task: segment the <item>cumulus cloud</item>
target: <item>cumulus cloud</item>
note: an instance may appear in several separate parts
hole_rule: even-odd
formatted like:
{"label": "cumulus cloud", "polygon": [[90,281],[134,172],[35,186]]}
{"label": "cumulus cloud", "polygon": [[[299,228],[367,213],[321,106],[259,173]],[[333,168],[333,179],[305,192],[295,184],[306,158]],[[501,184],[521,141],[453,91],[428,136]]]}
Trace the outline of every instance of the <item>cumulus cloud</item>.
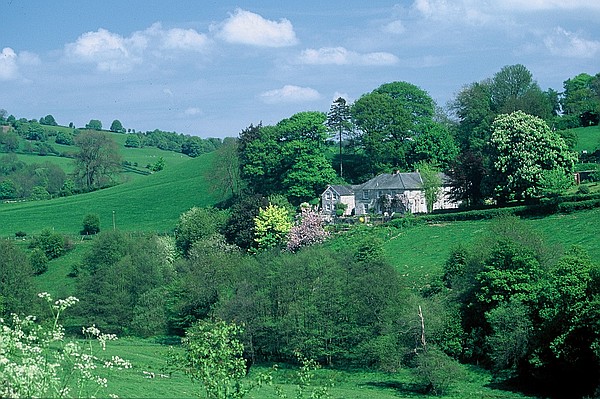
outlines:
{"label": "cumulus cloud", "polygon": [[264,47],[284,47],[294,45],[298,42],[292,25],[290,21],[286,19],[282,19],[279,21],[268,20],[257,14],[238,8],[232,15],[219,26],[213,26],[212,29],[216,31],[216,36],[230,43],[236,43]]}
{"label": "cumulus cloud", "polygon": [[398,63],[398,59],[394,54],[382,52],[364,53],[359,53],[350,51],[343,47],[324,47],[319,49],[307,49],[302,52],[299,58],[300,63],[312,65],[327,65],[331,64],[338,65],[392,65]]}
{"label": "cumulus cloud", "polygon": [[11,80],[17,78],[18,74],[17,55],[12,48],[7,47],[2,50],[0,54],[0,80]]}
{"label": "cumulus cloud", "polygon": [[259,97],[263,102],[270,104],[284,102],[288,103],[313,101],[318,100],[321,96],[318,91],[308,87],[302,87],[291,85],[285,85],[283,88],[266,91],[260,94]]}
{"label": "cumulus cloud", "polygon": [[600,51],[600,41],[588,40],[581,37],[577,34],[558,27],[554,31],[551,35],[547,36],[544,40],[544,44],[553,55],[559,56],[579,58],[594,58]]}
{"label": "cumulus cloud", "polygon": [[202,52],[207,48],[209,40],[206,36],[192,29],[164,29],[160,23],[156,23],[145,30],[133,32],[128,38],[101,28],[96,31],[84,33],[76,41],[65,46],[65,53],[68,59],[73,61],[91,63],[96,64],[98,70],[106,72],[126,73],[131,71],[136,65],[141,64],[148,53],[158,57],[168,56],[169,52],[181,51],[186,52]]}
{"label": "cumulus cloud", "polygon": [[39,57],[35,54],[30,52],[24,51],[17,54],[11,47],[5,47],[0,53],[0,81],[5,81],[18,79],[20,76],[20,66],[33,65],[37,65],[41,63]]}

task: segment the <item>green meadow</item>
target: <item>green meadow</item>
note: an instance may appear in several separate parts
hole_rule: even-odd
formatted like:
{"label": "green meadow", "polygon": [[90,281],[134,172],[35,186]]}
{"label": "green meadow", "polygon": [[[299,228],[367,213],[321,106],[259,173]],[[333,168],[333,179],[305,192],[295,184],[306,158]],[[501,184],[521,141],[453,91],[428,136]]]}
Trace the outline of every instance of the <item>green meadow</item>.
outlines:
{"label": "green meadow", "polygon": [[13,236],[18,231],[23,231],[29,234],[35,234],[45,229],[49,229],[66,234],[79,234],[84,216],[91,213],[96,214],[100,217],[101,229],[113,229],[113,214],[116,227],[122,230],[133,231],[168,232],[173,229],[180,214],[194,206],[210,206],[221,200],[223,196],[213,187],[214,179],[211,173],[214,154],[205,154],[196,158],[187,157],[186,161],[176,164],[166,163],[166,167],[163,171],[119,185],[89,193],[43,201],[14,202],[0,204],[0,236]]}

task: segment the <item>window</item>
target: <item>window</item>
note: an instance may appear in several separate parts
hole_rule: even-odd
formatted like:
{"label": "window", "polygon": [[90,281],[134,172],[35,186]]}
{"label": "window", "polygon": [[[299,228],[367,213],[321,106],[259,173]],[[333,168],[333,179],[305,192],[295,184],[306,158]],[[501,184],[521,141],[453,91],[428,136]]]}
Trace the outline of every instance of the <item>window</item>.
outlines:
{"label": "window", "polygon": [[325,198],[328,200],[332,199],[331,198],[331,192],[327,191],[325,194]]}
{"label": "window", "polygon": [[363,199],[365,200],[369,200],[369,191],[367,190],[363,190]]}

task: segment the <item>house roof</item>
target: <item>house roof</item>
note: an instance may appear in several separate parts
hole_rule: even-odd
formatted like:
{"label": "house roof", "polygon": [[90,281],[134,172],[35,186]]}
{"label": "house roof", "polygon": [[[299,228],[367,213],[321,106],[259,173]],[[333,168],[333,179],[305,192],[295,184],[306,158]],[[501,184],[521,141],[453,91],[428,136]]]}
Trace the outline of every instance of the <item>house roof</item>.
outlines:
{"label": "house roof", "polygon": [[337,193],[338,195],[343,196],[350,196],[354,195],[354,193],[350,186],[338,185],[330,185],[329,187]]}
{"label": "house roof", "polygon": [[361,190],[421,190],[423,183],[420,174],[416,171],[411,173],[399,173],[389,174],[387,173],[379,175],[359,186]]}

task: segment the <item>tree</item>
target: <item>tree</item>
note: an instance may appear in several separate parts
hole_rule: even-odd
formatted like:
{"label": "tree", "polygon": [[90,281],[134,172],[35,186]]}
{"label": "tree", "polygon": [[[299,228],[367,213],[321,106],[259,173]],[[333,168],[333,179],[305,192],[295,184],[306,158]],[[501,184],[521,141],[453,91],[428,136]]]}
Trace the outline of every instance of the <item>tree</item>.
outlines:
{"label": "tree", "polygon": [[539,196],[541,188],[541,181],[544,171],[557,170],[566,175],[570,175],[572,171],[574,158],[573,154],[569,152],[563,139],[556,133],[550,130],[546,123],[537,117],[528,115],[521,111],[509,114],[501,115],[492,124],[492,134],[490,143],[492,155],[493,176],[495,180],[495,192],[499,201],[504,202],[511,200],[521,200]]}
{"label": "tree", "polygon": [[214,174],[212,178],[214,190],[220,191],[221,194],[234,196],[240,191],[242,182],[241,183],[240,168],[238,154],[238,140],[234,138],[225,138],[222,145],[216,151],[216,157]]}
{"label": "tree", "polygon": [[33,281],[31,277],[33,273],[27,256],[9,240],[2,239],[0,242],[0,269],[0,318],[4,318],[8,316],[12,313],[20,314],[30,310],[34,307],[33,302],[34,295],[33,286]]}
{"label": "tree", "polygon": [[175,356],[171,358],[171,362],[178,368],[183,368],[192,379],[200,382],[205,390],[207,399],[217,399],[242,398],[247,393],[242,381],[246,374],[246,362],[242,356],[244,348],[238,337],[241,332],[241,328],[234,324],[229,324],[222,321],[211,322],[207,321],[199,321],[186,331],[186,335],[182,342],[186,352],[183,357]]}
{"label": "tree", "polygon": [[360,133],[359,140],[365,152],[365,162],[369,163],[372,173],[379,173],[391,168],[408,168],[410,164],[409,156],[411,149],[410,141],[423,132],[428,125],[432,122],[434,114],[434,102],[426,92],[416,86],[406,82],[391,82],[383,85],[368,94],[364,95],[353,104],[351,110],[352,118]]}
{"label": "tree", "polygon": [[338,135],[340,164],[339,168],[340,177],[343,177],[343,167],[342,156],[343,138],[349,134],[352,130],[352,124],[350,111],[350,107],[344,98],[338,97],[333,103],[327,116],[327,120],[326,124],[331,131]]}
{"label": "tree", "polygon": [[47,116],[40,118],[39,123],[43,125],[56,126],[58,125],[53,116],[51,115],[47,115]]}
{"label": "tree", "polygon": [[292,227],[291,217],[286,209],[276,205],[270,204],[264,209],[260,208],[258,216],[254,219],[255,229],[255,239],[259,250],[265,250],[278,247],[285,243],[288,235]]}
{"label": "tree", "polygon": [[497,114],[510,113],[519,110],[529,114],[537,116],[543,119],[548,120],[552,115],[553,105],[549,103],[549,98],[542,92],[538,85],[533,79],[531,72],[524,66],[520,64],[504,66],[500,71],[495,74],[491,82],[491,106],[493,111]]}
{"label": "tree", "polygon": [[425,163],[421,163],[417,165],[417,167],[420,173],[423,183],[424,194],[428,213],[433,212],[434,206],[439,199],[440,193],[441,195],[442,179],[439,170],[433,164]]}
{"label": "tree", "polygon": [[141,146],[141,141],[138,135],[136,134],[128,134],[125,143],[125,147],[134,148],[140,148]]}
{"label": "tree", "polygon": [[98,215],[94,214],[87,214],[84,218],[82,223],[83,227],[80,233],[82,235],[92,235],[96,234],[100,232],[100,220]]}
{"label": "tree", "polygon": [[111,124],[110,129],[111,132],[120,133],[125,133],[126,130],[123,127],[120,121],[115,119]]}
{"label": "tree", "polygon": [[329,161],[326,157],[324,149],[327,137],[327,132],[324,124],[326,117],[324,113],[318,112],[301,112],[281,121],[275,126],[251,125],[240,133],[239,144],[239,155],[242,178],[254,192],[267,196],[273,194],[283,194],[295,205],[311,200],[319,196],[326,186],[336,178],[335,173]]}
{"label": "tree", "polygon": [[75,156],[75,175],[86,189],[92,189],[99,188],[108,183],[114,180],[116,174],[120,171],[121,165],[121,159],[116,142],[106,133],[91,130],[89,131],[84,131],[75,137],[75,144],[79,147],[79,151]]}
{"label": "tree", "polygon": [[181,214],[175,229],[176,241],[176,246],[184,255],[188,255],[192,245],[196,242],[209,237],[217,233],[223,225],[225,221],[225,216],[224,212],[209,208],[204,208],[194,207],[189,210]]}
{"label": "tree", "polygon": [[102,130],[102,124],[100,120],[92,119],[91,119],[88,124],[87,123],[85,127],[86,129],[95,130]]}
{"label": "tree", "polygon": [[303,206],[301,212],[301,214],[297,216],[297,220],[294,226],[290,230],[287,245],[287,250],[293,252],[297,251],[300,247],[321,243],[329,236],[329,232],[324,229],[323,225],[323,221],[319,212],[309,206]]}

